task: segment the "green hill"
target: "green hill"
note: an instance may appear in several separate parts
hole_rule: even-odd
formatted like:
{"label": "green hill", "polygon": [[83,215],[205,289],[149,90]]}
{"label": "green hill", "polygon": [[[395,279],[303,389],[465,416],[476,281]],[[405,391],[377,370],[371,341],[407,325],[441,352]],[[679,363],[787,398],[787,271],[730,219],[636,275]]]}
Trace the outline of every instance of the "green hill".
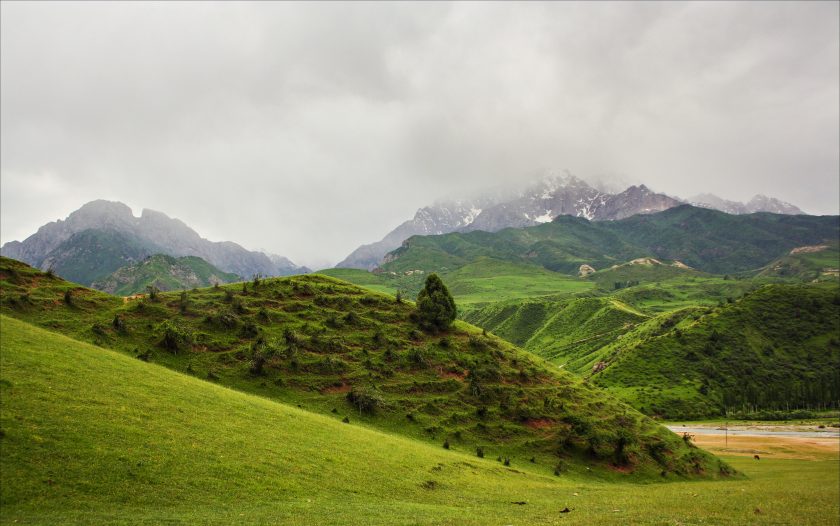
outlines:
{"label": "green hill", "polygon": [[603,269],[638,258],[653,257],[662,260],[677,261],[701,271],[724,274],[757,269],[795,247],[816,244],[838,239],[840,228],[837,216],[792,216],[761,213],[737,216],[684,205],[654,214],[634,216],[620,221],[590,222],[581,218],[558,216],[552,223],[521,229],[507,229],[494,233],[477,231],[436,236],[415,236],[405,241],[403,246],[388,255],[381,269],[396,272],[414,269],[426,271],[451,271],[483,257],[536,264],[553,271],[576,275],[581,264]]}
{"label": "green hill", "polygon": [[690,277],[632,286],[601,295],[548,297],[488,303],[466,312],[463,318],[578,375],[594,377],[595,381],[646,414],[677,418],[692,418],[719,415],[729,411],[790,408],[818,408],[837,403],[839,392],[830,377],[840,361],[838,342],[840,311],[836,281],[813,284],[778,283],[762,285],[760,281],[706,277]]}
{"label": "green hill", "polygon": [[162,254],[157,254],[147,258],[140,262],[122,267],[108,276],[93,283],[91,287],[108,293],[125,296],[146,291],[148,287],[155,287],[161,291],[167,291],[211,286],[217,283],[231,283],[243,279],[234,274],[223,272],[199,257],[191,256],[186,256],[178,258]]}
{"label": "green hill", "polygon": [[643,477],[666,471],[686,476],[718,469],[715,460],[685,446],[679,438],[600,391],[497,338],[482,335],[480,330],[459,322],[452,331],[436,335],[420,332],[412,318],[414,306],[328,277],[315,275],[272,279],[204,289],[184,294],[164,293],[138,301],[127,301],[54,278],[16,261],[0,259],[0,312],[46,328],[225,385],[328,415],[362,423],[439,445],[445,443],[468,452],[482,446],[488,456],[510,457],[511,462],[539,473],[568,472],[614,477],[616,469]]}
{"label": "green hill", "polygon": [[798,408],[817,409],[836,405],[840,399],[840,378],[836,375],[840,359],[840,297],[836,284],[764,286],[736,301],[714,308],[691,308],[660,315],[638,326],[602,349],[604,369],[593,376],[594,381],[646,413],[678,418],[718,415],[726,411]]}
{"label": "green hill", "polygon": [[609,297],[566,298],[553,298],[549,297],[520,301],[499,302],[468,312],[465,316],[465,320],[490,330],[495,334],[563,367],[567,370],[580,374],[586,373],[599,358],[598,350],[649,317],[628,305]]}
{"label": "green hill", "polygon": [[705,275],[679,262],[665,262],[652,258],[639,258],[635,260],[594,272],[585,277],[589,280],[595,282],[599,288],[610,290],[618,290],[630,286],[639,285],[643,283],[659,283],[663,281],[679,278],[697,277]]}
{"label": "green hill", "polygon": [[840,275],[840,246],[836,241],[818,245],[799,247],[793,249],[787,254],[769,264],[758,273],[758,277],[775,277],[787,279],[814,281],[837,280]]}
{"label": "green hill", "polygon": [[505,467],[492,458],[477,458],[471,450],[456,448],[448,450],[339,420],[222,387],[0,316],[0,431],[0,524],[210,524],[384,524],[545,525],[563,522],[610,525],[687,523],[744,524],[756,521],[756,508],[761,508],[761,521],[776,524],[831,524],[838,512],[836,460],[802,461],[731,457],[733,462],[754,473],[750,478],[646,484],[594,480],[590,477],[540,475],[515,464]]}

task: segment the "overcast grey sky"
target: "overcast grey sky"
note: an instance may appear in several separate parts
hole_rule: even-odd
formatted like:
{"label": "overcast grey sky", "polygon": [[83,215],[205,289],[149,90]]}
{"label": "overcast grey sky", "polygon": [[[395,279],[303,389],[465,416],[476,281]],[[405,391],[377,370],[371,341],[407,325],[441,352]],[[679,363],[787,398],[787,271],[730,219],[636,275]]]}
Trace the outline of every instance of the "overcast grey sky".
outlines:
{"label": "overcast grey sky", "polygon": [[43,223],[63,217],[90,199],[121,200],[135,209],[152,208],[181,219],[211,240],[230,240],[285,255],[300,264],[335,263],[361,243],[377,240],[425,203],[525,177],[541,167],[564,169],[585,177],[613,175],[683,198],[703,191],[742,201],[759,192],[788,200],[812,213],[838,213],[840,166],[840,15],[837,2],[695,3],[312,3],[92,3],[2,2],[0,197],[2,242],[27,237]]}

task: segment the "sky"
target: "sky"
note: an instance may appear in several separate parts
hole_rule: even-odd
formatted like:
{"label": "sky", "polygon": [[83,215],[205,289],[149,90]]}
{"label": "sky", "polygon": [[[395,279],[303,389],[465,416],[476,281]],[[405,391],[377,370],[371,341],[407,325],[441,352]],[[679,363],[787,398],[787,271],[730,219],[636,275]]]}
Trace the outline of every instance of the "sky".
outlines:
{"label": "sky", "polygon": [[336,263],[360,244],[375,241],[434,200],[470,195],[498,185],[514,185],[542,169],[566,170],[585,178],[617,178],[685,198],[705,191],[739,201],[761,192],[793,203],[812,214],[838,214],[840,180],[840,2],[729,2],[385,3],[197,2],[77,3],[2,2],[0,16],[0,240],[22,239],[94,199],[120,200],[135,209],[151,208],[181,219],[205,237],[267,250],[316,268]]}

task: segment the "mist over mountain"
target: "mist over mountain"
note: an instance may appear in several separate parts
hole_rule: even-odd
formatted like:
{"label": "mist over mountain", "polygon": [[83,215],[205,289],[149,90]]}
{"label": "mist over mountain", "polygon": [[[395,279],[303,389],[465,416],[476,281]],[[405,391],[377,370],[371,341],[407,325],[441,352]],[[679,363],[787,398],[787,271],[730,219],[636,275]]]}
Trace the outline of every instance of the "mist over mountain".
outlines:
{"label": "mist over mountain", "polygon": [[689,203],[699,206],[715,209],[732,214],[745,214],[759,212],[765,212],[794,215],[801,214],[806,214],[800,208],[790,203],[759,194],[754,196],[751,200],[746,203],[727,200],[710,193],[704,193],[692,197],[687,200]]}
{"label": "mist over mountain", "polygon": [[143,209],[139,217],[135,217],[128,206],[119,202],[98,200],[87,203],[66,218],[43,225],[37,232],[22,241],[12,241],[4,244],[0,250],[4,256],[16,259],[42,269],[51,268],[67,279],[88,285],[126,265],[136,263],[153,254],[159,253],[177,257],[186,256],[198,256],[222,271],[248,277],[257,274],[265,276],[287,275],[308,272],[307,268],[298,266],[282,256],[269,256],[260,252],[249,251],[234,242],[215,242],[207,240],[181,221],[158,211]]}
{"label": "mist over mountain", "polygon": [[336,266],[340,268],[374,269],[380,264],[387,253],[399,247],[405,240],[414,235],[435,235],[453,232],[478,230],[494,232],[507,228],[521,228],[549,222],[562,214],[596,221],[621,220],[635,215],[659,212],[687,203],[732,214],[767,212],[783,214],[803,214],[802,210],[792,204],[757,194],[748,204],[726,200],[710,194],[703,194],[687,200],[655,192],[643,184],[626,187],[623,191],[610,191],[616,186],[601,182],[588,182],[567,172],[561,173],[549,173],[519,192],[497,192],[494,196],[473,200],[444,201],[418,210],[413,218],[405,222],[377,242],[360,246]]}

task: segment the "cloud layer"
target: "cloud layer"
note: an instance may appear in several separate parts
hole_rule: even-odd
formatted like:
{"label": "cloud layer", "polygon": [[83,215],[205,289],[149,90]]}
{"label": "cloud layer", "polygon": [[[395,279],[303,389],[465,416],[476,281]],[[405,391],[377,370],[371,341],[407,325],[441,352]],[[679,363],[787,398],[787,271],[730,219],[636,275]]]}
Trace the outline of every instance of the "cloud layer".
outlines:
{"label": "cloud layer", "polygon": [[426,203],[523,178],[540,168],[566,168],[581,176],[616,176],[683,197],[706,191],[742,201],[759,192],[788,200],[813,213],[838,213],[840,166],[840,15],[837,2],[793,3],[347,3],[3,3],[2,7],[2,123],[0,173],[3,241],[26,237],[44,222],[63,217],[89,199],[110,198],[177,216],[211,239],[228,239],[315,265],[337,261],[361,243],[377,239]]}

